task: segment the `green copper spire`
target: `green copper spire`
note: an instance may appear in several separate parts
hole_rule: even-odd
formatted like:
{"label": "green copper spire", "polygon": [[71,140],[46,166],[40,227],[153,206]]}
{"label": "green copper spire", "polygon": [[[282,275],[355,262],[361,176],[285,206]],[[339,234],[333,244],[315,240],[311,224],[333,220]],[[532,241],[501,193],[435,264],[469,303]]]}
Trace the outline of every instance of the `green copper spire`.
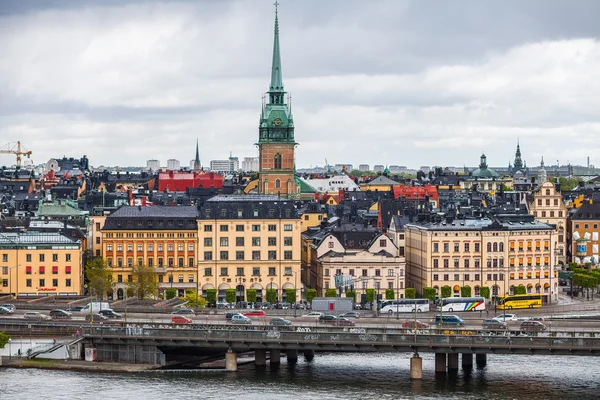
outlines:
{"label": "green copper spire", "polygon": [[200,165],[199,149],[199,145],[198,140],[197,138],[196,153],[194,163],[194,168],[195,170],[199,170],[201,166]]}
{"label": "green copper spire", "polygon": [[271,103],[276,104],[283,104],[284,100],[282,94],[284,91],[282,76],[281,58],[280,54],[279,35],[278,10],[277,11],[278,2],[274,2],[275,8],[275,13],[274,36],[273,51],[272,66],[270,87],[269,92],[271,95]]}

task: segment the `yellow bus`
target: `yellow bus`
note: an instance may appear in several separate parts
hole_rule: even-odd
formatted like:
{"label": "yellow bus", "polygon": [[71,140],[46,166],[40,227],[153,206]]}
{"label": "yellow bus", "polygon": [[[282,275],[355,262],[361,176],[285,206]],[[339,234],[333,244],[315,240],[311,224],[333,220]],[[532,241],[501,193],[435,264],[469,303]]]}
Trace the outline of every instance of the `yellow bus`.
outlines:
{"label": "yellow bus", "polygon": [[532,308],[538,308],[542,306],[542,294],[520,294],[518,295],[499,296],[498,301],[497,308],[507,309]]}

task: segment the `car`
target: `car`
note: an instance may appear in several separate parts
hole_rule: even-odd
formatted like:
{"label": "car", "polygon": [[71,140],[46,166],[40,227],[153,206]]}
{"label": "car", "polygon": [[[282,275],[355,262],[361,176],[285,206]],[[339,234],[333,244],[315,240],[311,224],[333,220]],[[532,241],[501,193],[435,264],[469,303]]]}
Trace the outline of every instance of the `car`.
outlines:
{"label": "car", "polygon": [[544,318],[542,317],[531,317],[527,319],[529,320],[527,321],[535,321],[544,322]]}
{"label": "car", "polygon": [[321,312],[311,312],[305,315],[304,316],[304,317],[315,318],[319,318],[324,314]]}
{"label": "car", "polygon": [[289,309],[290,305],[288,302],[278,302],[277,304],[276,302],[274,308],[279,309]]}
{"label": "car", "polygon": [[271,318],[269,322],[269,325],[274,326],[288,326],[292,324],[291,321],[278,317],[274,317],[276,318]]}
{"label": "car", "polygon": [[190,324],[192,323],[192,319],[187,317],[183,315],[174,315],[171,320],[173,324]]}
{"label": "car", "polygon": [[340,317],[347,318],[354,318],[359,319],[360,317],[360,313],[355,311],[351,311],[340,315]]}
{"label": "car", "polygon": [[61,309],[54,309],[49,312],[50,317],[54,319],[71,319],[72,317],[72,313]]}
{"label": "car", "polygon": [[272,309],[273,307],[273,305],[272,304],[267,302],[263,302],[260,306],[261,309]]}
{"label": "car", "polygon": [[14,314],[14,311],[10,309],[3,306],[0,306],[0,314],[9,315]]}
{"label": "car", "polygon": [[337,326],[354,326],[355,324],[355,323],[347,318],[343,317],[338,317],[332,322]]}
{"label": "car", "polygon": [[67,311],[74,312],[81,312],[84,308],[84,306],[72,306],[67,309]]}
{"label": "car", "polygon": [[122,314],[118,313],[117,313],[111,309],[103,309],[105,310],[100,310],[98,313],[108,318],[122,318]]}
{"label": "car", "polygon": [[401,326],[406,329],[425,329],[429,328],[429,324],[421,322],[421,321],[410,320],[408,321],[404,321]]}
{"label": "car", "polygon": [[89,314],[89,313],[85,315],[85,320],[89,322],[89,321],[93,319],[93,322],[100,322],[108,320],[108,317],[98,313],[93,314]]}
{"label": "car", "polygon": [[482,327],[485,329],[507,329],[508,326],[506,322],[497,319],[491,318],[493,319],[484,319],[482,322]]}
{"label": "car", "polygon": [[225,314],[225,318],[229,320],[231,319],[233,315],[240,314],[237,312],[228,312]]}
{"label": "car", "polygon": [[436,315],[435,323],[439,325],[454,325],[461,326],[465,324],[464,320],[458,316],[454,315],[441,315],[443,316],[438,315],[437,317]]}
{"label": "car", "polygon": [[170,314],[183,315],[195,315],[195,311],[193,309],[181,308],[179,309],[174,311]]}
{"label": "car", "polygon": [[237,324],[250,324],[252,323],[251,319],[241,314],[236,314],[232,316],[231,321],[232,323]]}
{"label": "car", "polygon": [[11,310],[13,313],[16,309],[16,307],[12,304],[0,304],[0,308],[1,307]]}
{"label": "car", "polygon": [[245,316],[250,317],[265,316],[266,314],[264,310],[252,310],[254,311],[249,311],[242,314]]}
{"label": "car", "polygon": [[520,327],[520,331],[527,331],[531,332],[536,331],[544,331],[548,328],[542,322],[536,321],[525,321],[521,323]]}
{"label": "car", "polygon": [[219,301],[216,303],[216,307],[219,308],[233,308],[233,305],[231,303],[224,301]]}
{"label": "car", "polygon": [[505,322],[508,321],[517,321],[518,319],[516,315],[514,314],[502,314],[492,318],[494,319]]}
{"label": "car", "polygon": [[240,301],[236,303],[236,308],[245,309],[249,307],[249,306],[248,302],[244,301]]}
{"label": "car", "polygon": [[24,319],[29,320],[36,320],[40,321],[43,320],[49,320],[52,318],[48,315],[46,315],[36,311],[29,311],[31,312],[26,312],[23,316]]}
{"label": "car", "polygon": [[334,315],[320,315],[318,318],[319,322],[332,322],[337,320],[339,318]]}

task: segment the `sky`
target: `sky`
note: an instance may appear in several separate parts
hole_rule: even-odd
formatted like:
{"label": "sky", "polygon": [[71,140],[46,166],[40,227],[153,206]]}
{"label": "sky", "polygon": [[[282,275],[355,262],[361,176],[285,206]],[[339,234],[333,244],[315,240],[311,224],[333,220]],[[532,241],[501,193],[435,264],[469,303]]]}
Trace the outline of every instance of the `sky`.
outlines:
{"label": "sky", "polygon": [[[507,166],[513,159],[518,139],[527,165],[538,166],[543,155],[546,165],[571,163],[600,165],[600,23],[600,2],[593,0],[563,1],[547,0],[459,1],[401,0],[280,0],[279,12],[282,67],[285,90],[292,95],[298,168],[340,163],[402,165],[417,169],[420,165],[475,166],[484,151],[490,166]],[[88,156],[92,165],[143,166],[148,159],[179,159],[184,167],[194,158],[196,139],[200,141],[200,156],[203,166],[216,159],[255,157],[262,95],[269,85],[273,39],[274,7],[271,0],[167,1],[116,0],[4,0],[0,2],[0,146],[20,140],[38,164],[53,158]],[[0,154],[0,165],[14,164],[14,156]]]}

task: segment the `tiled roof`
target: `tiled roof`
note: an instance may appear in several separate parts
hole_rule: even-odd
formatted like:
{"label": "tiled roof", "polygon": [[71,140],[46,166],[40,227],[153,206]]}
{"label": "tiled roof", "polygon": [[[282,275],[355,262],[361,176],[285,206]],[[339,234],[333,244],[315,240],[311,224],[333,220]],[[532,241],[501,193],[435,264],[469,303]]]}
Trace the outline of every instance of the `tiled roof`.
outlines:
{"label": "tiled roof", "polygon": [[196,208],[192,206],[148,206],[144,207],[140,206],[122,206],[110,215],[108,218],[133,218],[137,217],[148,218],[189,218],[196,219],[198,213]]}
{"label": "tiled roof", "polygon": [[0,233],[0,246],[11,245],[22,245],[45,244],[52,244],[73,245],[80,246],[78,241],[58,233],[42,233],[36,232],[18,233],[10,232],[8,233]]}

